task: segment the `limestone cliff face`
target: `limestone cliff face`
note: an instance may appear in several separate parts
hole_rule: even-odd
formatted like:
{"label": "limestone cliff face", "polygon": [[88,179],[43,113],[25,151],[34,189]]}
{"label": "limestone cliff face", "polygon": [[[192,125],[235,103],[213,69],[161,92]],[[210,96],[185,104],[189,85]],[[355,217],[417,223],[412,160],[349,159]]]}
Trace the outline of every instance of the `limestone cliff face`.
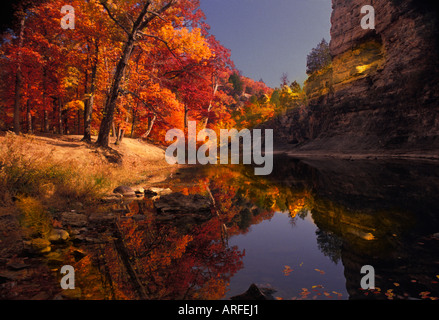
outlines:
{"label": "limestone cliff face", "polygon": [[[291,144],[290,148],[301,152],[314,151],[331,151],[343,153],[364,153],[382,151],[393,153],[438,153],[439,145],[439,17],[434,0],[333,0],[333,6],[330,49],[333,57],[332,65],[307,79],[305,90],[309,99],[309,105],[299,109],[292,110],[266,125],[275,129],[280,140]],[[375,9],[376,30],[363,30],[360,23],[362,18],[361,7],[370,3]]]}

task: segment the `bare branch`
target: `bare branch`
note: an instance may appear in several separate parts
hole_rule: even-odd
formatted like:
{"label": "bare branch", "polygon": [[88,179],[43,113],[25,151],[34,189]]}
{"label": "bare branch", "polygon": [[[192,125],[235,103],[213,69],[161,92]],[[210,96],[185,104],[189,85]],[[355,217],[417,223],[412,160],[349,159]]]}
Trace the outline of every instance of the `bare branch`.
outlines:
{"label": "bare branch", "polygon": [[148,13],[153,15],[157,17],[163,21],[166,22],[168,22],[168,20],[164,19],[161,15],[156,12],[150,11],[148,11]]}
{"label": "bare branch", "polygon": [[[147,26],[149,22],[153,20],[154,18],[159,17],[161,18],[160,15],[170,8],[173,5],[178,1],[176,0],[170,0],[167,4],[162,7],[158,12],[149,12],[152,14],[140,24],[140,28],[138,29],[142,30]],[[148,2],[150,2],[149,0]]]}
{"label": "bare branch", "polygon": [[109,16],[116,24],[117,25],[118,25],[129,37],[130,33],[115,17],[112,13],[107,4],[106,0],[100,0],[100,3],[104,8]]}
{"label": "bare branch", "polygon": [[145,107],[149,109],[156,117],[158,113],[157,112],[153,107],[145,102],[137,93],[124,89],[120,89],[121,94],[127,95],[128,94],[133,96],[139,100],[139,101],[143,103]]}
{"label": "bare branch", "polygon": [[168,42],[161,38],[157,36],[143,33],[144,32],[139,31],[138,34],[142,36],[153,38],[165,44],[165,45],[168,50],[179,63],[182,64],[181,58],[177,56],[169,45]]}

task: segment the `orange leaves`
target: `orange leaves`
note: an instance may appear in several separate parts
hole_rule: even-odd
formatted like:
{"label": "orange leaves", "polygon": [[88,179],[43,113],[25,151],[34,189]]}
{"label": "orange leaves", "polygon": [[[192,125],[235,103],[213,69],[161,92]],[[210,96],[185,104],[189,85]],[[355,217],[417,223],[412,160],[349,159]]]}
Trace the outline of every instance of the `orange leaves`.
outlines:
{"label": "orange leaves", "polygon": [[307,288],[302,288],[300,294],[299,292],[299,297],[293,297],[292,300],[306,300],[313,299],[311,300],[324,299],[332,299],[337,298],[338,300],[342,299],[343,294],[336,291],[328,292],[330,291],[322,290],[325,288],[321,285],[313,285],[310,290]]}
{"label": "orange leaves", "polygon": [[283,272],[285,276],[289,276],[292,271],[294,271],[290,266],[286,265],[283,271]]}
{"label": "orange leaves", "polygon": [[169,42],[168,46],[175,48],[175,53],[179,56],[191,59],[197,63],[203,60],[208,59],[213,55],[206,40],[202,35],[200,28],[194,28],[190,30],[186,28],[174,29],[172,25],[166,25],[159,31],[159,35],[166,41],[170,41]]}
{"label": "orange leaves", "polygon": [[321,285],[315,285],[311,287],[313,288],[311,289],[322,288],[324,287]]}
{"label": "orange leaves", "polygon": [[326,273],[322,270],[318,269],[313,269],[323,275]]}

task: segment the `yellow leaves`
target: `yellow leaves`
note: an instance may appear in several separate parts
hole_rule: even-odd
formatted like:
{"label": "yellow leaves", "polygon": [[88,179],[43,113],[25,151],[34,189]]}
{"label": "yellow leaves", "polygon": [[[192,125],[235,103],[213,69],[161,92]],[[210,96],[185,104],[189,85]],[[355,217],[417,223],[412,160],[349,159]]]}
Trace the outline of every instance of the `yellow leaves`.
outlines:
{"label": "yellow leaves", "polygon": [[318,269],[313,269],[323,275],[326,273],[322,270]]}
{"label": "yellow leaves", "polygon": [[393,289],[388,289],[386,293],[385,294],[389,300],[393,300],[393,297],[396,295],[393,293]]}
{"label": "yellow leaves", "polygon": [[194,28],[190,30],[186,28],[176,29],[170,24],[167,24],[159,30],[158,35],[161,39],[167,43],[169,48],[171,48],[177,56],[189,58],[195,60],[197,63],[205,59],[208,59],[214,56],[206,40],[202,34],[200,28]]}
{"label": "yellow leaves", "polygon": [[64,105],[63,109],[66,110],[78,111],[83,111],[84,109],[84,102],[81,100],[73,100]]}
{"label": "yellow leaves", "polygon": [[324,287],[323,285],[313,285],[310,290],[306,288],[302,288],[300,293],[299,294],[300,298],[294,297],[293,296],[292,300],[302,300],[309,299],[310,294],[313,294],[312,299],[315,300],[319,298],[324,298],[331,299],[336,298],[341,299],[343,295],[343,294],[336,291],[334,291],[330,292],[325,290],[320,290],[325,288]]}
{"label": "yellow leaves", "polygon": [[321,285],[315,285],[311,287],[313,288],[311,289],[322,288],[324,287]]}
{"label": "yellow leaves", "polygon": [[80,79],[81,75],[79,70],[75,67],[69,67],[67,71],[66,75],[62,80],[62,85],[65,90],[74,90],[79,84]]}

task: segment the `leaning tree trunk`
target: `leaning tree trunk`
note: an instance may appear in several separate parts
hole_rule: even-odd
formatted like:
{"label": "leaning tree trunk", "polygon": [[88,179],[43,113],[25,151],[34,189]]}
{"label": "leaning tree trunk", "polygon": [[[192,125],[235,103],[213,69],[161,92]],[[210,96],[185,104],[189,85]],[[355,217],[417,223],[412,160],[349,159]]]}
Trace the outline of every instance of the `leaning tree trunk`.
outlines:
{"label": "leaning tree trunk", "polygon": [[151,132],[154,124],[157,118],[157,116],[158,115],[154,114],[152,119],[150,119],[149,118],[148,127],[147,131],[143,134],[141,138],[143,139],[147,139],[147,138]]}
{"label": "leaning tree trunk", "polygon": [[123,49],[121,57],[117,65],[108,97],[104,108],[103,115],[98,137],[97,144],[103,147],[108,147],[109,141],[109,135],[111,128],[117,101],[120,93],[122,79],[129,62],[137,38],[148,25],[152,21],[162,13],[169,9],[173,5],[178,1],[174,0],[170,0],[159,9],[154,12],[148,11],[152,3],[152,0],[146,0],[141,11],[129,30],[120,23],[111,13],[110,9],[105,1],[100,1],[101,4],[115,22],[124,30],[127,35],[127,40]]}
{"label": "leaning tree trunk", "polygon": [[123,77],[125,69],[127,68],[129,60],[133,50],[134,46],[134,38],[135,37],[131,36],[124,48],[122,56],[117,66],[112,85],[103,113],[104,116],[102,120],[100,128],[98,137],[97,144],[103,147],[108,147],[109,143],[109,136],[112,124],[117,101],[120,92],[121,81]]}

